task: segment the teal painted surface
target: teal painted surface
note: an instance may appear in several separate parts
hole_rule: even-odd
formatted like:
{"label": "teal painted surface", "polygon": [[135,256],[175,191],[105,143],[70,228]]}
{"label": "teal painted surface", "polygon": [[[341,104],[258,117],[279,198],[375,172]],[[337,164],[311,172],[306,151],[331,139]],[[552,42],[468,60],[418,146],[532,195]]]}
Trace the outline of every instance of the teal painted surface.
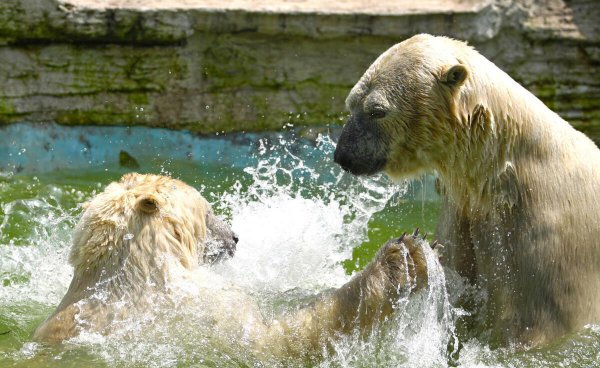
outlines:
{"label": "teal painted surface", "polygon": [[[210,137],[202,137],[189,132],[139,127],[69,127],[52,124],[28,124],[24,123],[0,127],[0,134],[3,138],[0,144],[0,171],[30,173],[79,169],[102,166],[110,166],[118,163],[120,150],[124,150],[138,160],[154,162],[176,160],[200,163],[217,163],[243,168],[251,163],[251,155],[256,152],[260,138],[270,135],[246,134],[236,134],[224,139],[214,135]],[[270,136],[276,137],[277,133]]]}

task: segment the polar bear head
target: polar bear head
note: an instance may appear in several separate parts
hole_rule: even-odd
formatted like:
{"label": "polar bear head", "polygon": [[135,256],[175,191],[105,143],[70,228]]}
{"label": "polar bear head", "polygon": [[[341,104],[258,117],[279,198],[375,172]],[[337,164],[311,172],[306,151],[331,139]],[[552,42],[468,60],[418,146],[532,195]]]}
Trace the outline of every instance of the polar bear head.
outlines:
{"label": "polar bear head", "polygon": [[175,265],[180,268],[189,270],[203,263],[211,263],[227,255],[232,255],[238,239],[228,225],[215,216],[209,203],[192,187],[178,180],[165,176],[131,173],[123,176],[120,181],[112,183],[85,205],[85,210],[75,230],[70,260],[75,269],[75,277],[87,279],[86,284],[119,275],[127,279],[139,279],[156,281],[164,280]]}
{"label": "polar bear head", "polygon": [[422,34],[413,37],[388,49],[372,64],[351,91],[345,103],[351,115],[342,132],[334,156],[335,161],[348,171],[358,175],[369,175],[383,170],[391,176],[410,176],[434,169],[436,165],[445,160],[457,136],[457,125],[460,118],[457,114],[457,97],[468,87],[471,74],[468,58],[481,56],[465,43],[447,38]]}

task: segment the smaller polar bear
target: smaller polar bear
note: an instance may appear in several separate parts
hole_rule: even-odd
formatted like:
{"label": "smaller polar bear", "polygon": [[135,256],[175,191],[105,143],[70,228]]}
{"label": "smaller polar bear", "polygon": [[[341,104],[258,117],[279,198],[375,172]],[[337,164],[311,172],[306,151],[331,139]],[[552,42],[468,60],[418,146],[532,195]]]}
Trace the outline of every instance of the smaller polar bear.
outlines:
{"label": "smaller polar bear", "polygon": [[[237,238],[227,225],[215,217],[208,202],[193,188],[178,180],[162,176],[131,173],[124,175],[120,181],[112,183],[88,203],[75,231],[70,261],[74,268],[74,276],[68,290],[55,312],[34,331],[34,340],[47,343],[57,343],[76,336],[85,331],[108,334],[115,323],[147,308],[158,293],[170,293],[173,280],[190,275],[192,271],[234,252]],[[324,346],[338,335],[367,330],[393,312],[395,302],[400,295],[423,287],[427,281],[427,267],[423,247],[427,244],[415,236],[403,236],[384,245],[371,263],[342,287],[320,297],[309,306],[283,315],[271,321],[264,321],[257,304],[246,296],[232,298],[225,295],[238,292],[227,288],[221,291],[216,286],[196,291],[206,303],[201,303],[218,335],[232,336],[243,333],[243,340],[254,353],[272,356],[313,358],[320,354]],[[236,300],[235,312],[224,304],[228,300]]]}

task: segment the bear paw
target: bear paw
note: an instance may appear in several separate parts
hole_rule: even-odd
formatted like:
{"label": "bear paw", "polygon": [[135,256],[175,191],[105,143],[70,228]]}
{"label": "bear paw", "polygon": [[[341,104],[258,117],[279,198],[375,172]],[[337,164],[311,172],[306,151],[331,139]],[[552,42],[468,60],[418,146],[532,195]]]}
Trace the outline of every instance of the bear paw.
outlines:
{"label": "bear paw", "polygon": [[425,240],[427,234],[420,238],[418,228],[410,235],[405,233],[400,237],[389,241],[381,248],[376,259],[378,264],[382,267],[390,282],[392,287],[398,291],[405,290],[419,289],[427,284],[428,278],[427,260],[424,247],[429,245],[435,252],[441,245],[435,241],[430,245]]}

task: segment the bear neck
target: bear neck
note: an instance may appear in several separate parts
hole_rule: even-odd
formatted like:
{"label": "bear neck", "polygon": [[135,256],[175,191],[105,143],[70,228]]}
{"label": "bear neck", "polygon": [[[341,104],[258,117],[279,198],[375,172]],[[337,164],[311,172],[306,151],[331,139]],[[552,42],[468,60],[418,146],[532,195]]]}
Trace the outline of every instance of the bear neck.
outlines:
{"label": "bear neck", "polygon": [[485,214],[497,207],[512,207],[520,201],[520,194],[514,191],[521,186],[517,182],[522,179],[517,174],[522,163],[535,159],[542,162],[550,156],[562,154],[556,151],[565,144],[559,140],[572,135],[563,133],[573,129],[569,124],[549,109],[536,97],[488,60],[477,53],[477,57],[464,58],[471,61],[468,67],[472,72],[462,88],[452,97],[456,102],[448,120],[441,123],[457,127],[446,140],[450,150],[444,150],[443,157],[439,157],[436,169],[444,185],[445,194],[449,196],[459,208],[471,212],[475,211]]}
{"label": "bear neck", "polygon": [[74,274],[70,287],[58,309],[64,308],[80,300],[95,296],[99,296],[105,304],[132,298],[138,298],[164,291],[169,287],[169,283],[186,274],[192,266],[181,260],[184,255],[179,255],[171,249],[168,243],[158,241],[153,237],[146,237],[144,242],[140,236],[139,240],[135,238],[127,241],[119,240],[111,247],[105,247],[104,251],[91,253],[84,249],[85,259],[79,257],[75,249],[71,256],[71,261],[74,267]]}

